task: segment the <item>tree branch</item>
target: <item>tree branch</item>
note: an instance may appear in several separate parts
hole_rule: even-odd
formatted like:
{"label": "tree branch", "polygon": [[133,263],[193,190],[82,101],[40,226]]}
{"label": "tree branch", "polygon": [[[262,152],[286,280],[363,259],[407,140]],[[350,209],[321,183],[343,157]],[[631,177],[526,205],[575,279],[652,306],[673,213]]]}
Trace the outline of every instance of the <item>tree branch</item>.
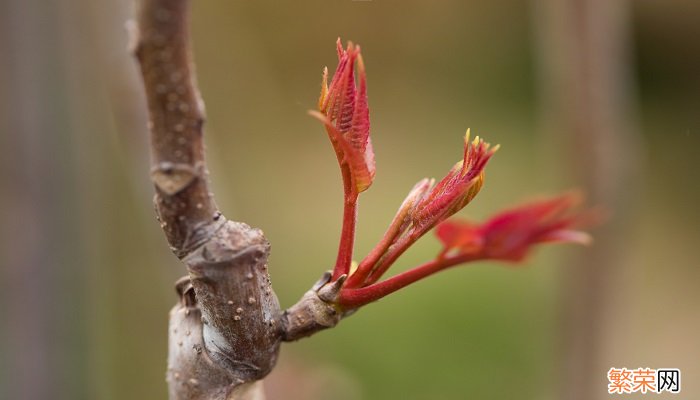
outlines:
{"label": "tree branch", "polygon": [[220,213],[208,188],[203,141],[204,106],[196,86],[189,39],[189,0],[143,0],[140,4],[138,21],[133,30],[133,52],[140,66],[149,107],[152,167],[151,176],[156,192],[154,201],[157,215],[172,250],[187,266],[189,277],[184,278],[176,285],[182,301],[171,311],[168,370],[170,399],[228,399],[259,398],[260,386],[252,383],[268,374],[277,359],[281,334],[281,312],[267,272],[269,245],[262,232],[245,224],[226,220]]}
{"label": "tree branch", "polygon": [[150,119],[149,127],[151,134],[151,177],[156,187],[155,206],[161,225],[174,252],[181,258],[208,238],[218,225],[219,214],[207,185],[203,138],[204,106],[196,86],[189,42],[189,1],[144,0],[141,5],[137,37],[133,51],[139,62],[146,90]]}

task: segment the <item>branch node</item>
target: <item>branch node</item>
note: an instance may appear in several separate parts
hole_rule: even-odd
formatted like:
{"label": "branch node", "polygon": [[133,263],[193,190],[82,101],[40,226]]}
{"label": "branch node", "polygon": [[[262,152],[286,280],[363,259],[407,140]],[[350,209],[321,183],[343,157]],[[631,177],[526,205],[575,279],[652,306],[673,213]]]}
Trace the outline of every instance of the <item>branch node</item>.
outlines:
{"label": "branch node", "polygon": [[336,303],[342,287],[348,276],[347,274],[342,274],[336,281],[329,284],[323,286],[317,290],[318,296],[323,301],[330,303]]}
{"label": "branch node", "polygon": [[182,163],[174,163],[165,161],[159,163],[152,168],[150,174],[153,182],[161,192],[169,196],[172,196],[180,192],[189,186],[199,174],[196,168],[188,164]]}
{"label": "branch node", "polygon": [[319,331],[334,327],[346,314],[334,302],[347,275],[341,276],[336,282],[329,283],[331,273],[327,271],[323,275],[310,290],[306,292],[298,302],[284,312],[281,319],[282,327],[282,340],[287,341],[294,341],[311,335]]}
{"label": "branch node", "polygon": [[325,271],[319,280],[312,286],[311,290],[313,291],[317,291],[319,290],[328,283],[329,283],[332,277],[332,272],[330,271]]}

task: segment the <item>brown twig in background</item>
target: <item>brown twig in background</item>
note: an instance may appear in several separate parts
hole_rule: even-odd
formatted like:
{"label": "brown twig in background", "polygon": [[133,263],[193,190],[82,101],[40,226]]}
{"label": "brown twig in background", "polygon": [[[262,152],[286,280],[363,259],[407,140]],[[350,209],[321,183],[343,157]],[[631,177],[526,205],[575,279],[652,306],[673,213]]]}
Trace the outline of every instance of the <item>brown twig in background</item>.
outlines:
{"label": "brown twig in background", "polygon": [[602,398],[598,389],[602,371],[610,367],[602,363],[602,342],[606,321],[607,304],[611,303],[614,290],[609,284],[612,277],[626,267],[620,256],[625,234],[636,199],[637,180],[633,172],[638,169],[641,140],[635,133],[633,114],[630,23],[630,5],[628,1],[613,2],[602,0],[549,0],[535,3],[538,33],[538,50],[545,121],[549,132],[565,138],[561,142],[569,151],[576,182],[583,182],[583,188],[593,202],[615,212],[614,219],[596,232],[597,244],[574,262],[581,267],[571,269],[563,278],[564,295],[561,302],[562,335],[561,352],[561,397],[574,400]]}

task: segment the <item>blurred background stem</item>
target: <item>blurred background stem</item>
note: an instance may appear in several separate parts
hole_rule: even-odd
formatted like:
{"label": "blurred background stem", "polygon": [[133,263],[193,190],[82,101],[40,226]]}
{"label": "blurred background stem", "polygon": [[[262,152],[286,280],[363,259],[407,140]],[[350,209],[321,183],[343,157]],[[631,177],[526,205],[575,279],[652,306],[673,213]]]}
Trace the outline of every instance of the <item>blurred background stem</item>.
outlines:
{"label": "blurred background stem", "polygon": [[[85,388],[69,376],[84,369],[85,348],[77,344],[85,340],[83,325],[75,322],[85,319],[85,307],[75,306],[83,303],[84,269],[62,269],[62,265],[83,266],[84,242],[77,240],[82,219],[73,161],[80,158],[77,148],[64,136],[74,125],[70,111],[69,81],[65,79],[70,54],[66,46],[62,19],[63,3],[46,3],[41,1],[7,0],[0,3],[0,88],[0,148],[6,151],[1,159],[2,198],[0,206],[0,265],[0,304],[3,329],[0,344],[0,353],[14,362],[13,368],[3,368],[0,380],[0,399],[81,398]],[[75,319],[67,319],[61,313],[69,307]]]}
{"label": "blurred background stem", "polygon": [[635,122],[633,93],[636,93],[632,60],[630,5],[628,1],[590,0],[545,0],[535,2],[535,24],[537,31],[537,57],[542,116],[545,133],[561,151],[572,170],[570,181],[579,182],[591,203],[614,213],[606,224],[595,232],[595,245],[578,253],[578,257],[572,260],[573,265],[562,274],[560,321],[562,330],[559,368],[561,389],[558,398],[573,400],[599,399],[598,393],[604,393],[605,373],[610,366],[601,365],[601,342],[609,306],[612,299],[610,282],[612,274],[626,268],[622,255],[625,241],[624,233],[629,230],[630,217],[639,197],[639,183],[632,171],[638,171],[642,139]]}

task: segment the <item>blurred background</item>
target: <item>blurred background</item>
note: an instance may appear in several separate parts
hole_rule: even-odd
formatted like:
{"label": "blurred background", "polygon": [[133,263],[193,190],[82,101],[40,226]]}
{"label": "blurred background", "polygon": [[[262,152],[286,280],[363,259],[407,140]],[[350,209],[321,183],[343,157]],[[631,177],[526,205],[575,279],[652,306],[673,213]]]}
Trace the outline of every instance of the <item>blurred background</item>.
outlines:
{"label": "blurred background", "polygon": [[[338,1],[298,0],[293,2],[212,0],[193,2],[192,26],[199,83],[207,108],[206,140],[212,183],[219,205],[228,217],[262,228],[272,244],[270,274],[283,307],[293,304],[334,261],[342,213],[342,187],[335,156],[321,126],[305,113],[316,105],[323,65],[334,68],[336,37],[360,43],[367,66],[373,137],[378,171],[373,187],[361,197],[356,258],[361,258],[377,242],[407,191],[422,177],[441,177],[460,156],[465,128],[503,146],[489,165],[486,186],[460,215],[475,220],[534,196],[582,187],[589,201],[609,211],[609,222],[593,231],[596,241],[590,249],[567,246],[541,248],[521,267],[482,263],[443,272],[361,310],[334,329],[283,347],[279,366],[266,381],[269,399],[607,399],[607,371],[612,367],[681,368],[683,398],[700,398],[700,270],[694,249],[700,242],[700,173],[700,2],[693,0],[658,1],[646,0]],[[133,3],[118,0],[88,1],[1,0],[0,11],[0,399],[165,399],[166,315],[176,300],[173,283],[185,270],[169,250],[152,211],[144,98],[136,65],[128,53],[125,23],[133,13]],[[437,241],[427,237],[397,263],[395,272],[435,256]]]}

